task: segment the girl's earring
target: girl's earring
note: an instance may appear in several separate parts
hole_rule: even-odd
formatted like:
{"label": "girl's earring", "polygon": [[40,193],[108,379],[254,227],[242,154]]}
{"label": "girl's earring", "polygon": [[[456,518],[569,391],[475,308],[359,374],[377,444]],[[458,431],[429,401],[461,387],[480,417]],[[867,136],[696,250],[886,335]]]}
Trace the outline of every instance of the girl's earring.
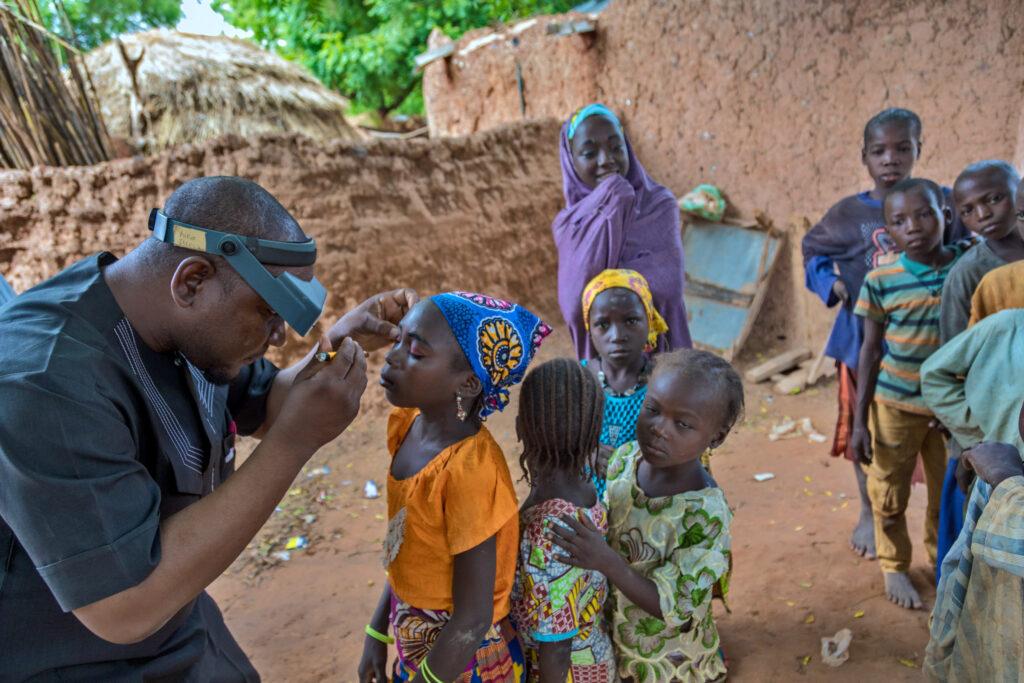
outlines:
{"label": "girl's earring", "polygon": [[463,404],[462,397],[456,393],[456,398],[457,416],[460,421],[465,421],[467,418],[467,414]]}

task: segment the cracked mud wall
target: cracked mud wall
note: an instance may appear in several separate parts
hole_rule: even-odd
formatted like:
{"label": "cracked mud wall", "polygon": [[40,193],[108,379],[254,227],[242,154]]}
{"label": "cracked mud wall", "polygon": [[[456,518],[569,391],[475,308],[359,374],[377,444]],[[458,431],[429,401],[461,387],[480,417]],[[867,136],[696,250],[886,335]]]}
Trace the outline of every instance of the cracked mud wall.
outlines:
{"label": "cracked mud wall", "polygon": [[[411,286],[426,294],[448,289],[472,289],[522,302],[556,324],[560,323],[556,293],[556,259],[550,233],[551,219],[561,206],[557,153],[546,141],[557,137],[557,122],[547,121],[507,127],[460,139],[321,144],[300,136],[229,137],[199,145],[188,145],[151,157],[119,160],[88,167],[0,171],[0,270],[19,292],[39,282],[84,255],[104,250],[122,254],[147,236],[146,216],[178,186],[193,177],[226,174],[252,178],[276,196],[319,243],[318,277],[331,293],[323,320],[328,321],[365,297],[389,287]],[[281,357],[292,358],[303,348],[292,343]]]}

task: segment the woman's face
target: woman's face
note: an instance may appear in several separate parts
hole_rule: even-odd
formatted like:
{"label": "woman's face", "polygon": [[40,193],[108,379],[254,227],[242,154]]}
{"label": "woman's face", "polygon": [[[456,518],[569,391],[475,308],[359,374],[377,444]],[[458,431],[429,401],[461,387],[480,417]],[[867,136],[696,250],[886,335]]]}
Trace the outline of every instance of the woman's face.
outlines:
{"label": "woman's face", "polygon": [[573,165],[580,179],[589,187],[594,188],[601,182],[616,175],[626,176],[629,169],[629,161],[624,138],[613,123],[604,116],[595,115],[587,118],[578,126],[571,142]]}

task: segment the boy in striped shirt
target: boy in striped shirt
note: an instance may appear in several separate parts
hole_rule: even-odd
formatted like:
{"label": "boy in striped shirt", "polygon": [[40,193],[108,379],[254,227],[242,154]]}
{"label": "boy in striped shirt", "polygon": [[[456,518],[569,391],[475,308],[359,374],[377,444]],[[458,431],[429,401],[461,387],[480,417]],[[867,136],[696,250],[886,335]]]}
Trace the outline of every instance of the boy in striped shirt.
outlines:
{"label": "boy in striped shirt", "polygon": [[917,454],[922,455],[928,492],[925,544],[933,566],[936,561],[936,542],[941,490],[946,458],[944,440],[923,400],[920,388],[920,365],[940,346],[939,321],[942,288],[947,274],[969,243],[943,244],[944,229],[953,217],[944,207],[941,188],[930,180],[915,178],[900,181],[888,192],[883,205],[887,231],[902,255],[893,263],[873,269],[866,277],[854,313],[864,318],[864,339],[858,367],[864,381],[859,381],[853,431],[851,435],[852,448],[867,472],[867,487],[874,515],[877,555],[883,573],[888,599],[901,607],[919,609],[923,604],[910,579],[911,544],[905,516]]}

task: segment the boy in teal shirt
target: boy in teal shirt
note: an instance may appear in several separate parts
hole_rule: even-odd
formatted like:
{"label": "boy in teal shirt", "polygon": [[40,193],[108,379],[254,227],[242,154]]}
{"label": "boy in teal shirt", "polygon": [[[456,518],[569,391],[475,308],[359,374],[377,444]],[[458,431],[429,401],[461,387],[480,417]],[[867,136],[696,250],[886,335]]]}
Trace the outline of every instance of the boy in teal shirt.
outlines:
{"label": "boy in teal shirt", "polygon": [[931,637],[923,666],[930,680],[1018,680],[1024,652],[1019,626],[1024,618],[1021,584],[1024,576],[1024,479],[1020,457],[1024,449],[1022,399],[1024,388],[1024,309],[1010,308],[992,314],[945,345],[922,366],[922,388],[926,402],[965,450],[966,460],[998,446],[1009,450],[1013,456],[1005,459],[1015,477],[1002,481],[989,477],[972,462],[979,475],[968,504],[964,528],[944,560],[930,627]]}
{"label": "boy in teal shirt", "polygon": [[939,323],[942,287],[949,271],[966,247],[965,243],[943,246],[943,232],[953,215],[943,207],[942,189],[932,181],[916,178],[902,181],[891,189],[884,202],[886,230],[902,253],[895,263],[872,270],[866,277],[854,312],[864,318],[864,339],[858,366],[863,380],[858,383],[857,401],[851,442],[854,452],[865,468],[875,524],[876,546],[888,598],[900,607],[920,609],[921,600],[909,577],[911,545],[905,516],[917,454],[922,455],[928,492],[925,544],[933,565],[936,560],[936,540],[942,481],[945,465],[945,444],[939,431],[931,425],[934,417],[921,396],[919,367],[940,346]]}

